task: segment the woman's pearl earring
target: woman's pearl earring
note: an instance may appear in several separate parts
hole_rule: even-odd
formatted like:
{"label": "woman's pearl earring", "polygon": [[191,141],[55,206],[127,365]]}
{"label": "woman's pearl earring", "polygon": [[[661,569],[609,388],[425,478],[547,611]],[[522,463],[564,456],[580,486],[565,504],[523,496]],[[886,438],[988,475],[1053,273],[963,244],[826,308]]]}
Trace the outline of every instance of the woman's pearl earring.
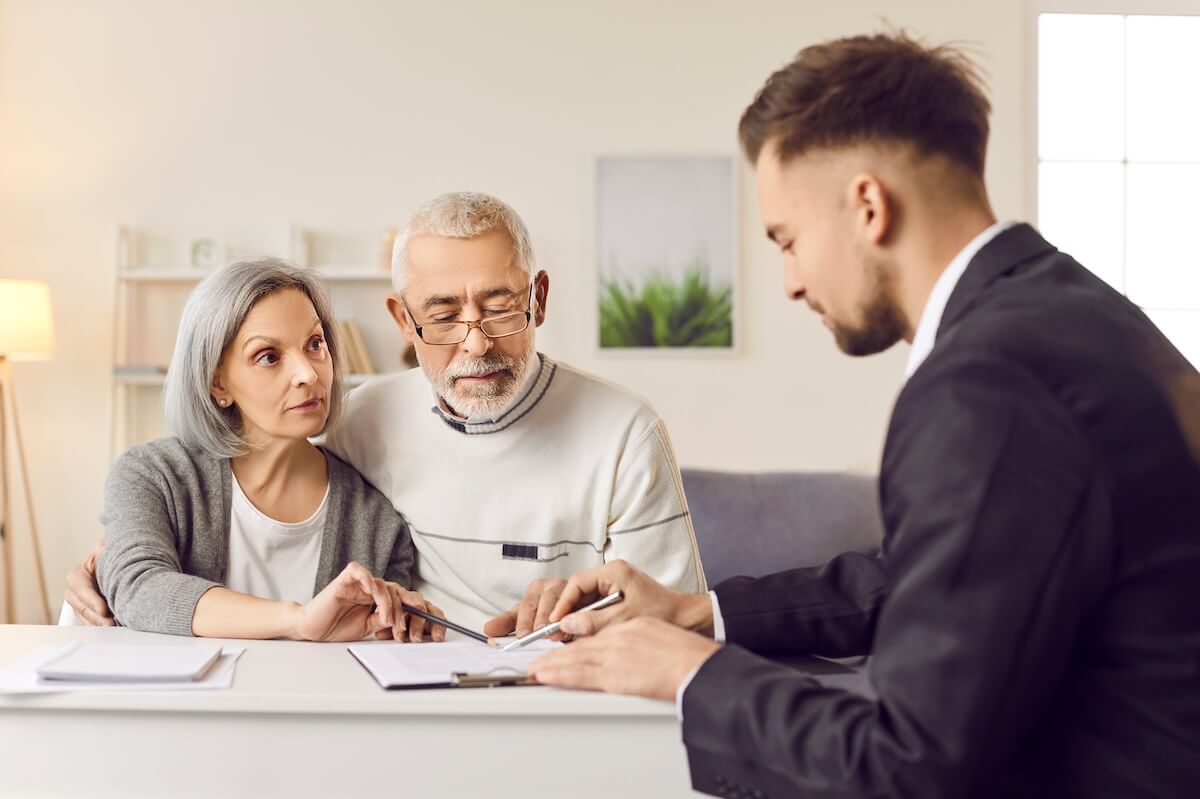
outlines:
{"label": "woman's pearl earring", "polygon": [[229,401],[225,399],[220,399],[222,400],[218,400],[218,404],[223,408],[227,407],[229,405]]}

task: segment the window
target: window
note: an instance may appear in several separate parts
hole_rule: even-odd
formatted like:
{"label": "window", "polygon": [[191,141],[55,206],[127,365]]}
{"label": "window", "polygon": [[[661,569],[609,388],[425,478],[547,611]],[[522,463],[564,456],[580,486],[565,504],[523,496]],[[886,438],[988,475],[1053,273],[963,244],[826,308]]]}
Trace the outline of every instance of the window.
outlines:
{"label": "window", "polygon": [[1047,238],[1138,304],[1194,365],[1200,366],[1200,177],[1200,16],[1041,13],[1037,20],[1037,81],[1038,223]]}

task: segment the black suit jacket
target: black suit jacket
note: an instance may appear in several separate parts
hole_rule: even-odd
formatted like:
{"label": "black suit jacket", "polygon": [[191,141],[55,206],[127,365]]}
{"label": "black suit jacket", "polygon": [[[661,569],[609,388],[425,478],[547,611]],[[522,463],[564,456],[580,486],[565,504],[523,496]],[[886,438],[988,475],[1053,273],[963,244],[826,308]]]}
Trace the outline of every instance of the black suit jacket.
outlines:
{"label": "black suit jacket", "polygon": [[[1138,309],[1024,224],[998,234],[972,261],[949,299],[932,353],[905,385],[894,408],[880,473],[880,500],[886,529],[882,558],[844,554],[824,568],[729,581],[716,588],[729,643],[700,669],[683,696],[684,737],[696,789],[729,796],[1088,796],[1200,796],[1200,377]],[[875,700],[829,688],[761,656],[802,651],[838,656],[869,652]]]}

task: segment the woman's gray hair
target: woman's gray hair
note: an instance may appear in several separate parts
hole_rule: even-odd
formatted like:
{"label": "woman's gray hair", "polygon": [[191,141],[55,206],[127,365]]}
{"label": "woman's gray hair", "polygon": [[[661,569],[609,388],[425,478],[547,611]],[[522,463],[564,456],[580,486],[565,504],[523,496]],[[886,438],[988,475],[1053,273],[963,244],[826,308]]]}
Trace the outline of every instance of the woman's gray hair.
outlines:
{"label": "woman's gray hair", "polygon": [[216,458],[231,458],[248,453],[249,446],[242,436],[242,419],[236,407],[220,408],[211,394],[213,379],[226,349],[233,342],[247,315],[258,301],[277,292],[290,289],[299,290],[310,299],[324,330],[325,343],[333,363],[333,377],[329,398],[329,413],[324,430],[331,429],[342,413],[344,394],[340,342],[325,283],[313,271],[297,267],[281,259],[263,257],[237,262],[219,270],[201,281],[189,296],[182,315],[174,352],[165,380],[164,401],[167,424],[184,443]]}
{"label": "woman's gray hair", "polygon": [[474,238],[495,229],[504,229],[513,244],[513,263],[531,276],[535,272],[536,265],[531,239],[523,221],[514,209],[495,197],[478,192],[454,192],[441,195],[425,203],[412,214],[395,239],[392,256],[392,281],[394,290],[401,294],[406,287],[408,272],[407,247],[411,239],[423,235],[434,235],[446,238]]}

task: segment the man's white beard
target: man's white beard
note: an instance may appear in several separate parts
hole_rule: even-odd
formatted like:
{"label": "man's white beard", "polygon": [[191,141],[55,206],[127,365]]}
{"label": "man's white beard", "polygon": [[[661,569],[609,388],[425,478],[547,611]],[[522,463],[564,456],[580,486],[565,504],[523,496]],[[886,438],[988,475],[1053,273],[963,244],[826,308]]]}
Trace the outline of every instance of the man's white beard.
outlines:
{"label": "man's white beard", "polygon": [[[464,418],[479,416],[496,418],[517,399],[517,394],[524,382],[533,359],[534,347],[531,341],[529,348],[516,358],[494,352],[478,358],[465,358],[456,360],[438,373],[422,366],[437,394],[455,413]],[[466,383],[457,381],[460,377],[485,375],[494,372],[503,372],[507,373],[497,379],[483,383]]]}

